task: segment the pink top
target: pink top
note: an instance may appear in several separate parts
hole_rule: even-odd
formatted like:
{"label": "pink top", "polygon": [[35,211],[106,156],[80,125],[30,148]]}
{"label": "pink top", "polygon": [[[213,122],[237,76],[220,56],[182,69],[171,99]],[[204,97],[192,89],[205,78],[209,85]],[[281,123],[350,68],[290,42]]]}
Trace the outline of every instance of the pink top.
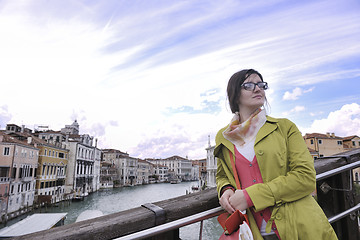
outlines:
{"label": "pink top", "polygon": [[[250,208],[259,229],[261,229],[261,224],[262,226],[263,218],[267,223],[271,216],[271,211],[269,207],[261,211],[256,212],[250,207],[254,206],[254,205],[246,190],[246,188],[252,185],[259,183],[263,183],[263,182],[259,166],[255,155],[254,158],[251,162],[246,159],[242,154],[238,152],[237,148],[235,146],[236,168],[237,172],[239,176],[239,179],[241,183],[241,188],[244,189],[244,194],[246,198],[249,209]],[[272,227],[273,231],[274,231],[280,240],[280,236],[276,227],[275,222],[273,222]]]}

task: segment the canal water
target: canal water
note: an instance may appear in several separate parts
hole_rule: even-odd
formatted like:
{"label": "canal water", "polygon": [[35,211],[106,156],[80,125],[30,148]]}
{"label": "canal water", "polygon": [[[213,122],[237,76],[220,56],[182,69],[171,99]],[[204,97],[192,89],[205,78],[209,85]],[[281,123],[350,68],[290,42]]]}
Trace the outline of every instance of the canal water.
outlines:
{"label": "canal water", "polygon": [[[70,204],[60,203],[58,207],[47,208],[47,212],[57,213],[68,212],[65,224],[74,223],[79,215],[86,210],[99,210],[105,215],[122,211],[141,206],[143,204],[156,202],[171,198],[177,197],[186,194],[187,191],[190,191],[192,186],[197,186],[198,182],[183,182],[176,184],[162,183],[119,188],[100,190],[87,196],[84,201],[72,202]],[[202,239],[207,240],[213,240],[218,239],[222,232],[222,228],[217,222],[216,217],[204,221]],[[197,223],[180,228],[180,238],[183,240],[195,240],[199,239],[200,223]],[[24,218],[25,216],[8,222],[8,226]],[[45,212],[45,208],[42,208],[41,212]]]}

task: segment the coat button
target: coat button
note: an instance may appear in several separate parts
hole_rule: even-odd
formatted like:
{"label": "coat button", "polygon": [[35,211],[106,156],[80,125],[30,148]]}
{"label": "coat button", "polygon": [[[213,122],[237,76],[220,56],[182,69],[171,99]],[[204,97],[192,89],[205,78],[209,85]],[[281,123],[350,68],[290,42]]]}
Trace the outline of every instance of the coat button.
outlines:
{"label": "coat button", "polygon": [[281,213],[277,213],[276,215],[276,219],[279,220],[283,219],[282,218],[282,214]]}
{"label": "coat button", "polygon": [[253,182],[256,183],[256,181],[257,180],[253,179]]}
{"label": "coat button", "polygon": [[252,167],[252,164],[248,165],[251,167]]}
{"label": "coat button", "polygon": [[259,150],[258,153],[261,157],[264,153],[262,150]]}

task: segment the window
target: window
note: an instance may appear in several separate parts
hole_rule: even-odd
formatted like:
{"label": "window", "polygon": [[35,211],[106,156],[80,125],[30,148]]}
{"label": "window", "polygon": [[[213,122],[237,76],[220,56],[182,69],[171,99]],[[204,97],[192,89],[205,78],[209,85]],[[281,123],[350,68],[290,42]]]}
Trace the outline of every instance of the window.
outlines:
{"label": "window", "polygon": [[355,146],[356,146],[356,145],[355,141],[352,141],[352,145]]}
{"label": "window", "polygon": [[3,155],[8,156],[6,155],[10,155],[10,148],[8,147],[4,147],[4,150]]}
{"label": "window", "polygon": [[313,139],[310,140],[311,145],[314,144],[313,141]]}
{"label": "window", "polygon": [[47,149],[44,150],[44,155],[47,155]]}
{"label": "window", "polygon": [[16,178],[16,174],[17,168],[13,168],[12,174],[12,178],[15,179]]}
{"label": "window", "polygon": [[342,145],[342,141],[337,141],[338,146],[339,145]]}
{"label": "window", "polygon": [[11,168],[7,167],[0,167],[0,177],[8,177],[9,169]]}
{"label": "window", "polygon": [[318,141],[319,144],[322,144],[322,140],[320,138]]}

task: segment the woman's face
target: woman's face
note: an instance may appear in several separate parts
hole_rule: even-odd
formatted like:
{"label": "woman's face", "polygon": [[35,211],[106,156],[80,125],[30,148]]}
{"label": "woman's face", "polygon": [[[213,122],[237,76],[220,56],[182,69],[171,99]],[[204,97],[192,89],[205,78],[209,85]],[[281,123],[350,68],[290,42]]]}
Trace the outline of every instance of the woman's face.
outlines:
{"label": "woman's face", "polygon": [[[242,87],[240,91],[239,102],[239,110],[241,111],[242,109],[247,110],[254,111],[258,108],[264,105],[265,99],[265,91],[261,89],[256,85],[254,90],[246,90]],[[257,74],[252,74],[243,82],[245,83],[250,82],[255,83],[262,82],[260,78]]]}

